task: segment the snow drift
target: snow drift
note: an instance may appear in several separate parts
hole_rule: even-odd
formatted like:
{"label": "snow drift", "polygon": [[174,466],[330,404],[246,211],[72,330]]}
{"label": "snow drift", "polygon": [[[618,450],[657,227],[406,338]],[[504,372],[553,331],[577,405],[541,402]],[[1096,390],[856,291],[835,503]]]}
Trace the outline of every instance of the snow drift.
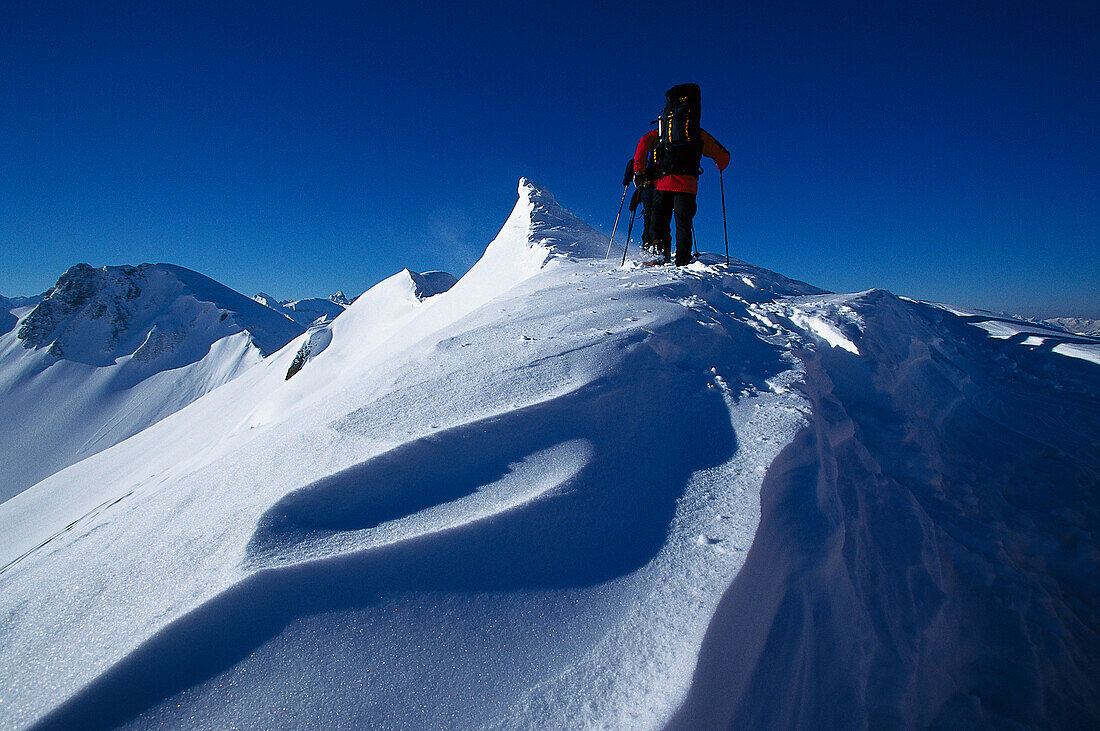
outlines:
{"label": "snow drift", "polygon": [[[811,424],[772,464],[766,476],[762,524],[745,565],[717,609],[696,672],[696,683],[674,726],[897,727],[1085,727],[1095,725],[1100,707],[1094,692],[1100,673],[1096,594],[1099,560],[1096,543],[1100,479],[1100,369],[1090,363],[984,334],[985,316],[962,316],[874,291],[844,298],[850,334],[858,349],[841,346],[799,352],[807,371],[802,388],[812,404]],[[774,310],[805,309],[797,299]]]}
{"label": "snow drift", "polygon": [[[533,183],[521,179],[516,207],[479,262],[446,292],[425,298],[416,277],[403,271],[366,292],[319,336],[307,332],[235,379],[147,429],[41,482],[0,506],[0,723],[7,727],[621,727],[1093,724],[1097,723],[1097,509],[1100,427],[1097,364],[1019,339],[992,337],[968,316],[881,292],[834,295],[750,265],[709,256],[685,269],[618,267],[601,259],[608,242]],[[291,380],[285,375],[304,345],[324,342]],[[1071,343],[1088,354],[1096,341]]]}

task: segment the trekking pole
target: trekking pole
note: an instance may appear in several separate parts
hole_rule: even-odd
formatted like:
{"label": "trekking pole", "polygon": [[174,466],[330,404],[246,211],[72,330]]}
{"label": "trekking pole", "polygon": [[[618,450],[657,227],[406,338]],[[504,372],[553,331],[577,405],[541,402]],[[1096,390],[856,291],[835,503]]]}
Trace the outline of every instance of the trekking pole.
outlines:
{"label": "trekking pole", "polygon": [[621,200],[619,210],[616,217],[615,222],[607,251],[605,254],[605,259],[609,257],[610,252],[621,213],[622,208],[625,201],[625,197],[629,187],[629,181],[624,187],[624,189]]}
{"label": "trekking pole", "polygon": [[620,266],[625,266],[625,261],[630,240],[631,234],[637,211],[636,207],[631,213],[630,222],[628,228],[628,236],[626,244],[624,246],[624,254]]}
{"label": "trekking pole", "polygon": [[699,251],[693,225],[690,230],[691,234],[693,251],[695,259],[698,259],[699,255]]}
{"label": "trekking pole", "polygon": [[724,183],[722,174],[722,170],[719,170],[722,201],[723,223],[723,227],[725,246],[726,259],[727,267],[729,264],[728,241],[728,237],[726,219],[726,210],[724,192]]}

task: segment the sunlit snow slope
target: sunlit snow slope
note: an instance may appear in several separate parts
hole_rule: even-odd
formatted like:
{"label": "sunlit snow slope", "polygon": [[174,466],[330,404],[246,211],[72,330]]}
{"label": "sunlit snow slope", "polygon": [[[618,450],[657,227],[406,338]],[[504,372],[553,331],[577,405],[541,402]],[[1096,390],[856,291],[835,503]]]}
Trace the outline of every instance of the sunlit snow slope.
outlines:
{"label": "sunlit snow slope", "polygon": [[[422,299],[412,273],[401,272],[362,295],[335,321],[300,337],[232,381],[144,431],[43,481],[0,507],[0,723],[5,727],[71,728],[660,727],[842,727],[977,723],[1097,723],[1097,511],[1100,367],[1087,360],[990,336],[962,315],[881,292],[836,296],[743,263],[710,256],[682,270],[603,261],[608,240],[560,207],[548,192],[523,179],[513,212],[480,261],[448,291]],[[292,379],[286,372],[307,342],[317,345]]]}
{"label": "sunlit snow slope", "polygon": [[193,271],[167,264],[95,268],[82,264],[69,269],[39,303],[13,311],[0,340],[0,503],[54,472],[129,437],[236,376],[301,333],[303,329],[289,319]]}

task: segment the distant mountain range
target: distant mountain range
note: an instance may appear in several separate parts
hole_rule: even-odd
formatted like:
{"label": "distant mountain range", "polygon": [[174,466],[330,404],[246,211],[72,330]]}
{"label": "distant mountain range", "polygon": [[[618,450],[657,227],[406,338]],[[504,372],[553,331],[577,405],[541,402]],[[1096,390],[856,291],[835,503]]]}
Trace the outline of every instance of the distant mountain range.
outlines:
{"label": "distant mountain range", "polygon": [[1100,337],[1100,320],[1074,317],[1060,317],[1047,319],[1042,321],[1043,322],[1065,330],[1071,333],[1096,337]]}
{"label": "distant mountain range", "polygon": [[289,318],[303,326],[308,326],[320,319],[330,321],[340,314],[350,303],[341,291],[332,295],[327,299],[313,298],[280,301],[265,293],[261,292],[253,296],[253,300],[271,309],[284,314]]}
{"label": "distant mountain range", "polygon": [[[269,308],[282,313],[302,326],[306,326],[331,321],[355,301],[349,300],[342,291],[337,291],[326,299],[310,298],[295,300],[278,300],[269,294],[261,292],[253,296],[253,300]],[[432,271],[417,273],[406,270],[414,283],[419,297],[426,297],[448,290],[457,280],[452,274],[439,271]]]}

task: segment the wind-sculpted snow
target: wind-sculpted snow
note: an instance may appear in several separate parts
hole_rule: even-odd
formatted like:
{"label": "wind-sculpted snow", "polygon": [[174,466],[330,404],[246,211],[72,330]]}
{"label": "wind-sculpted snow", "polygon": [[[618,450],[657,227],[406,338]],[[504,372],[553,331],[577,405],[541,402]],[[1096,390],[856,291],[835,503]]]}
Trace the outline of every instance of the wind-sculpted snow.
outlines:
{"label": "wind-sculpted snow", "polygon": [[[752,542],[760,474],[805,419],[793,361],[743,320],[749,304],[722,286],[762,272],[749,266],[728,277],[708,267],[697,272],[620,270],[599,260],[566,258],[478,288],[465,278],[446,293],[419,301],[402,275],[386,280],[333,322],[331,345],[290,381],[283,380],[297,344],[148,431],[34,488],[19,505],[32,541],[0,575],[0,601],[39,596],[46,612],[13,614],[8,636],[38,637],[37,661],[51,668],[47,687],[30,681],[28,663],[10,665],[10,717],[29,721],[59,705],[50,723],[80,717],[102,726],[132,718],[138,726],[202,716],[214,725],[552,725],[588,724],[653,725],[670,716],[685,688],[710,611]],[[499,264],[500,248],[525,246],[530,222],[502,230],[479,275]],[[291,699],[267,679],[292,656],[300,671]],[[156,574],[117,571],[128,555],[158,554]],[[47,496],[72,480],[94,486],[60,509]],[[48,583],[59,567],[88,577],[89,593]],[[62,523],[53,529],[31,505],[52,506]],[[486,697],[486,677],[499,689]]]}
{"label": "wind-sculpted snow", "polygon": [[1096,725],[1100,710],[1095,691],[1100,675],[1098,521],[1100,514],[1100,368],[986,336],[971,326],[975,319],[900,300],[882,291],[848,299],[847,308],[860,320],[859,357],[840,346],[806,351],[807,391],[813,402],[813,423],[769,469],[761,526],[747,563],[723,601],[702,652],[693,691],[678,718],[677,727],[997,727],[1012,726],[1081,728]]}
{"label": "wind-sculpted snow", "polygon": [[455,527],[515,508],[569,483],[591,460],[591,442],[579,438],[540,449],[514,440],[515,434],[507,431],[507,439],[500,439],[513,420],[493,419],[494,430],[480,424],[420,440],[321,480],[286,497],[265,514],[247,548],[249,565],[260,567],[295,562],[393,543]]}
{"label": "wind-sculpted snow", "polygon": [[417,297],[422,299],[446,292],[457,282],[456,278],[447,272],[437,271],[428,271],[421,273],[410,272],[416,288],[415,292]]}
{"label": "wind-sculpted snow", "polygon": [[[1069,332],[1056,322],[1041,324],[993,313],[938,306],[960,317],[964,321],[987,332],[991,338],[1002,339],[1025,348],[1049,352],[1090,362],[1100,365],[1100,337]],[[1087,329],[1088,320],[1068,319],[1064,324],[1075,325],[1080,329]]]}
{"label": "wind-sculpted snow", "polygon": [[[341,322],[341,327],[347,325],[349,330],[368,331],[375,338],[381,340],[388,334],[400,329],[406,317],[413,315],[420,302],[449,290],[457,282],[453,276],[445,272],[433,271],[418,274],[406,269],[377,284],[357,300],[351,314]],[[309,328],[307,335],[298,347],[293,361],[287,371],[286,380],[290,379],[328,347],[333,339],[333,322],[322,318]],[[341,305],[333,305],[340,307],[341,313],[346,308]],[[341,292],[338,299],[345,300]]]}
{"label": "wind-sculpted snow", "polygon": [[535,183],[524,178],[520,182],[520,196],[526,196],[530,209],[528,238],[532,245],[544,247],[554,254],[578,257],[603,257],[606,237],[578,218],[571,212],[561,207],[551,193]]}
{"label": "wind-sculpted snow", "polygon": [[[696,473],[727,464],[737,447],[727,399],[711,371],[696,363],[737,364],[752,355],[761,387],[768,374],[790,368],[775,349],[730,337],[739,331],[715,339],[710,321],[680,317],[654,333],[632,330],[616,338],[624,360],[605,375],[563,395],[415,440],[295,490],[264,513],[244,553],[243,566],[256,573],[169,625],[54,714],[43,727],[63,727],[76,719],[102,719],[105,727],[143,714],[140,725],[156,721],[181,703],[208,708],[230,673],[246,684],[259,681],[238,661],[260,656],[259,667],[317,641],[333,612],[363,629],[354,645],[362,658],[379,658],[395,651],[390,633],[377,631],[378,620],[393,610],[392,596],[442,596],[494,624],[522,621],[531,629],[556,616],[589,628],[570,637],[556,635],[553,622],[525,648],[474,632],[464,639],[475,667],[504,652],[548,680],[577,662],[568,660],[599,639],[633,603],[632,592],[606,582],[642,582],[638,575],[663,554],[678,504]],[[418,690],[425,700],[388,711],[396,678],[357,688],[356,706],[327,707],[323,688],[312,687],[301,706],[344,728],[399,713],[402,725],[423,725],[438,719],[440,698],[466,698],[482,680],[478,672],[443,670],[447,645],[439,650],[421,648],[422,661],[441,668],[434,684]],[[502,683],[491,702],[450,709],[458,725],[491,723],[490,706],[507,719],[509,706],[541,708],[520,675]],[[678,550],[713,552],[725,538],[699,542],[695,533]],[[336,425],[346,434],[372,422],[363,413]],[[271,712],[249,702],[245,716],[255,722]],[[295,711],[281,719],[295,725],[306,720]],[[167,655],[173,658],[170,675],[159,669]],[[574,605],[574,596],[607,597]],[[564,342],[551,350],[575,358]],[[538,717],[520,714],[521,724],[535,723]],[[485,606],[485,596],[510,596]],[[528,307],[545,310],[545,302],[531,301]],[[721,317],[700,299],[697,307]]]}
{"label": "wind-sculpted snow", "polygon": [[526,178],[521,178],[518,187],[518,200],[501,230],[480,259],[452,289],[454,301],[467,299],[468,295],[480,300],[491,294],[500,294],[541,271],[550,259],[556,260],[603,257],[607,238],[558,204],[550,193]]}
{"label": "wind-sculpted snow", "polygon": [[[602,261],[607,239],[578,223],[537,186],[521,180],[517,206],[478,264],[447,292],[423,299],[412,273],[401,272],[368,291],[337,318],[148,430],[55,476],[0,507],[0,530],[17,538],[0,548],[0,725],[45,728],[634,728],[1096,725],[1098,556],[1096,544],[1100,366],[988,334],[962,316],[879,291],[837,296],[753,266],[710,255],[684,269]],[[323,330],[325,343],[292,380],[284,378],[300,348]]]}

